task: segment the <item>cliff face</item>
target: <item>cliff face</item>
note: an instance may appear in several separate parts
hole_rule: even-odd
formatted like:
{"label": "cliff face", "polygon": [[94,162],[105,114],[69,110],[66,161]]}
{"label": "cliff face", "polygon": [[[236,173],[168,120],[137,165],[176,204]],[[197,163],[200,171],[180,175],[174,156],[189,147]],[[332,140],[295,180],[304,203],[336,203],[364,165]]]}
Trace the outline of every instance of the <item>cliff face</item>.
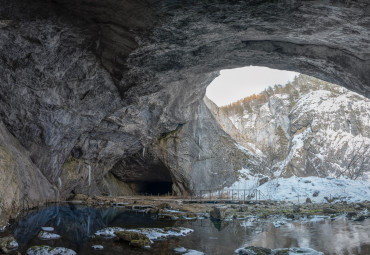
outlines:
{"label": "cliff face", "polygon": [[317,176],[321,177],[331,175],[337,176],[346,175],[352,178],[358,178],[362,176],[362,172],[368,172],[370,168],[370,121],[370,100],[358,94],[338,86],[301,74],[293,83],[286,86],[268,90],[255,97],[264,97],[264,100],[253,99],[244,105],[243,115],[230,113],[230,117],[233,123],[243,135],[265,154],[270,163],[269,168],[276,174],[286,176]]}
{"label": "cliff face", "polygon": [[[46,189],[51,185],[57,187],[62,197],[68,197],[71,193],[110,194],[107,183],[116,183],[118,179],[134,181],[132,176],[139,176],[138,181],[151,181],[139,171],[147,171],[150,166],[167,170],[176,188],[182,192],[196,186],[189,178],[202,167],[217,165],[226,172],[233,172],[234,159],[226,158],[221,162],[214,148],[221,148],[209,132],[203,132],[203,148],[205,161],[199,161],[198,144],[184,142],[192,140],[180,132],[192,132],[191,123],[200,128],[196,114],[202,106],[206,87],[221,69],[252,65],[259,65],[301,72],[328,80],[370,96],[369,41],[370,8],[367,1],[328,3],[324,1],[297,2],[285,1],[272,2],[268,1],[156,1],[110,0],[106,1],[88,0],[0,0],[0,120],[27,152],[31,161],[44,177],[39,185]],[[175,151],[173,140],[158,142],[172,132],[184,138],[183,145],[174,160],[178,160],[192,150],[185,177],[178,177],[183,168],[174,169],[172,160],[168,160],[166,151]],[[207,175],[205,179],[216,186],[220,182]],[[147,150],[146,157],[139,158],[143,150]],[[123,192],[128,188],[124,185],[118,189]],[[208,122],[215,121],[204,115]],[[187,148],[185,143],[196,148]]]}
{"label": "cliff face", "polygon": [[10,134],[1,121],[0,124],[0,207],[0,225],[4,226],[9,216],[16,213],[21,208],[27,209],[36,205],[40,202],[53,201],[58,198],[58,187],[51,185],[32,161],[28,151],[19,143],[15,137]]}
{"label": "cliff face", "polygon": [[244,167],[250,167],[257,171],[262,171],[260,166],[263,159],[248,148],[244,148],[237,144],[234,139],[221,128],[205,103],[201,102],[197,110],[194,114],[193,120],[187,123],[174,132],[169,133],[162,137],[156,145],[156,153],[165,165],[169,166],[170,171],[174,174],[175,183],[181,183],[188,191],[195,190],[211,190],[218,189],[235,182],[237,175],[237,171]]}

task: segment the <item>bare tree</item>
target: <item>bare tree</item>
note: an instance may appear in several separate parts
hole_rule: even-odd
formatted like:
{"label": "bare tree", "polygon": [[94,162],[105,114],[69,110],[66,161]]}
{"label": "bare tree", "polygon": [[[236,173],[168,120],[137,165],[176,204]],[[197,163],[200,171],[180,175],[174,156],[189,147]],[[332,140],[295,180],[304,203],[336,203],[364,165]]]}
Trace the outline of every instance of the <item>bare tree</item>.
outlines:
{"label": "bare tree", "polygon": [[[347,176],[351,179],[355,180],[361,176],[367,171],[370,171],[370,144],[367,144],[363,138],[362,141],[354,142],[353,146],[347,148],[345,155],[343,155],[339,162],[341,162],[341,168],[339,169],[337,177],[343,176]],[[336,155],[339,156],[341,155]]]}

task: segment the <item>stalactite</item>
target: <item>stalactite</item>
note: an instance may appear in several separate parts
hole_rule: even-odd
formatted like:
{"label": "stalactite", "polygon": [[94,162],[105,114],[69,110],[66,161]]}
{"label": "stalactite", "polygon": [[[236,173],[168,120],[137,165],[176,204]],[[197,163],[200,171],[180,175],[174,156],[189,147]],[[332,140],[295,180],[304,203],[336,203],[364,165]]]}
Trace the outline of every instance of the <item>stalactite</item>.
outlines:
{"label": "stalactite", "polygon": [[88,165],[88,185],[91,186],[91,167],[92,166]]}
{"label": "stalactite", "polygon": [[62,187],[62,181],[60,177],[58,179],[58,185],[59,191]]}

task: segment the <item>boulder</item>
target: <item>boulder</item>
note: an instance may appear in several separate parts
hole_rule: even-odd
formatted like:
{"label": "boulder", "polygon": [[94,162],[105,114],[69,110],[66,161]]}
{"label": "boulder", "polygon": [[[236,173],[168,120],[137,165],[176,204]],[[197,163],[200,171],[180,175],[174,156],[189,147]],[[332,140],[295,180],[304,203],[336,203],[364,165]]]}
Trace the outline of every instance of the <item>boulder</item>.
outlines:
{"label": "boulder", "polygon": [[146,246],[150,245],[150,241],[149,243],[145,240],[139,239],[141,240],[134,240],[130,241],[129,245],[134,247],[143,248]]}
{"label": "boulder", "polygon": [[249,246],[251,247],[247,247],[237,250],[237,254],[242,255],[272,255],[273,253],[271,249],[261,247]]}
{"label": "boulder", "polygon": [[74,251],[70,249],[62,247],[53,247],[45,245],[41,245],[39,246],[33,246],[26,251],[27,255],[76,255],[78,254]]}
{"label": "boulder", "polygon": [[130,245],[136,247],[144,247],[150,245],[151,243],[150,239],[144,234],[132,231],[117,231],[119,232],[115,232],[115,235],[121,240],[129,242]]}
{"label": "boulder", "polygon": [[323,208],[323,213],[328,214],[334,214],[338,212],[334,209],[332,208]]}
{"label": "boulder", "polygon": [[53,233],[45,231],[40,231],[40,233],[38,235],[39,238],[43,240],[51,240],[60,239],[61,237],[60,235]]}
{"label": "boulder", "polygon": [[226,213],[227,207],[225,206],[223,207],[214,207],[213,209],[210,213],[210,215],[211,219],[216,220],[221,220],[225,218],[226,217]]}
{"label": "boulder", "polygon": [[18,249],[19,246],[17,242],[13,236],[10,236],[6,237],[0,238],[0,249],[3,253],[7,254],[17,249]]}

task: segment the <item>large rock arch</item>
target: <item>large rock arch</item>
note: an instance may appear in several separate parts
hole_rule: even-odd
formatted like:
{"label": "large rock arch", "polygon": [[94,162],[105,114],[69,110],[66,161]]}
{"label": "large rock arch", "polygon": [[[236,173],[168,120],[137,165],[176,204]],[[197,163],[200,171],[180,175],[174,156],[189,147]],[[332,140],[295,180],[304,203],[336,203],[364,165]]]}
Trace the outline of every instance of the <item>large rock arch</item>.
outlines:
{"label": "large rock arch", "polygon": [[[248,158],[236,149],[229,137],[221,131],[202,101],[207,86],[220,69],[256,65],[296,71],[336,83],[370,97],[370,5],[365,1],[215,1],[136,1],[132,0],[42,1],[1,0],[0,13],[0,118],[10,132],[29,153],[29,158],[48,180],[46,185],[58,190],[62,197],[67,197],[71,191],[100,194],[99,181],[119,162],[139,154],[145,149],[149,158],[161,161],[170,171],[177,194],[195,189],[219,187],[223,183],[216,178],[217,173],[227,173],[224,178],[230,183],[235,177],[232,170],[248,163]],[[92,168],[93,185],[88,185],[87,168]],[[25,181],[32,186],[33,181]]]}

